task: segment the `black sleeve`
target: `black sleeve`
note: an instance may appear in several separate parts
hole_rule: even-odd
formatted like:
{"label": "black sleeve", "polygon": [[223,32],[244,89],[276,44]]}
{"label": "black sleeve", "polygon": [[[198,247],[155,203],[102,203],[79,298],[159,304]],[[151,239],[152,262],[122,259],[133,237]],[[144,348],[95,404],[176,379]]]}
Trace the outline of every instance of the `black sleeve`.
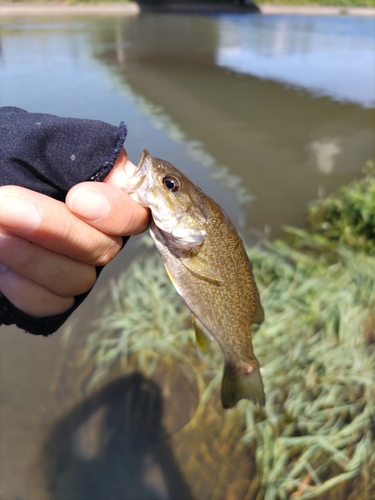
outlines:
{"label": "black sleeve", "polygon": [[[113,167],[127,134],[127,129],[124,123],[117,127],[100,121],[57,117],[52,115],[27,112],[18,108],[6,107],[0,109],[0,185],[18,185],[47,195],[57,200],[64,201],[67,193],[75,184],[89,180],[102,181]],[[34,318],[20,311],[0,293],[0,324],[14,324],[27,331],[34,334],[48,335],[57,330],[88,295],[90,291],[76,297],[74,305],[65,313],[56,316],[44,318]],[[97,268],[98,277],[102,268]]]}

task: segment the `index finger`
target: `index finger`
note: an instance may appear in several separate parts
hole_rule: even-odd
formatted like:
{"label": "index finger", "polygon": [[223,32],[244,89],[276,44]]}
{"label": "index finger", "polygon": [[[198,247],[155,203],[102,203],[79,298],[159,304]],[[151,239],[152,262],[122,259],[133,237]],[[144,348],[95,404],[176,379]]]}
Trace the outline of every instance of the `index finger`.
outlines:
{"label": "index finger", "polygon": [[105,264],[117,254],[122,245],[122,239],[118,236],[108,235],[81,220],[71,213],[65,204],[40,193],[18,186],[2,186],[0,190],[0,226],[11,232],[19,235],[52,251],[66,255],[79,261],[96,266]]}

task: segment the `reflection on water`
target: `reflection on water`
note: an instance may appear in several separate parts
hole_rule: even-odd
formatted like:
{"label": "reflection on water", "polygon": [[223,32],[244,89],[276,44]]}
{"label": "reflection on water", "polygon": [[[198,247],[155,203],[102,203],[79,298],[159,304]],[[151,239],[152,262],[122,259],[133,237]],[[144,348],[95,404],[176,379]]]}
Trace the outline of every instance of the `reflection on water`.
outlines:
{"label": "reflection on water", "polygon": [[[357,176],[365,162],[374,156],[374,134],[373,109],[355,103],[370,105],[357,95],[351,103],[338,101],[343,97],[335,93],[336,100],[292,88],[272,79],[283,80],[287,62],[294,73],[288,75],[288,83],[301,85],[297,78],[309,60],[327,69],[326,60],[339,52],[337,46],[353,32],[358,37],[358,21],[351,18],[325,19],[324,33],[316,34],[317,25],[312,18],[292,21],[288,16],[241,18],[159,15],[145,14],[135,18],[1,19],[1,83],[0,104],[18,106],[33,111],[100,119],[116,124],[125,119],[130,129],[126,147],[132,160],[136,162],[143,148],[174,163],[223,206],[235,223],[247,215],[246,227],[262,231],[271,226],[273,236],[279,236],[281,224],[303,224],[305,205],[323,191],[329,192]],[[119,406],[95,404],[106,399],[106,389],[99,393],[98,399],[82,400],[70,414],[66,410],[79,396],[76,358],[60,361],[62,397],[57,397],[52,381],[61,351],[58,333],[49,339],[28,338],[15,329],[2,326],[0,338],[1,373],[0,402],[0,498],[29,500],[30,494],[26,479],[34,447],[40,447],[41,437],[52,420],[58,420],[46,441],[43,491],[55,496],[63,484],[91,491],[109,486],[96,481],[95,472],[111,473],[99,459],[103,456],[112,464],[117,444],[125,455],[121,438],[126,434],[123,405],[124,396],[118,398]],[[205,493],[201,498],[210,498],[214,490],[222,493],[235,484],[239,467],[244,467],[243,477],[250,478],[251,464],[238,449],[222,449],[222,415],[216,411],[209,422],[218,440],[201,426],[198,445],[189,438],[179,444],[180,463],[193,467],[189,482]],[[137,251],[131,240],[124,251],[102,273],[97,289],[126,266]],[[151,482],[154,494],[162,497],[168,485],[154,455],[142,462],[143,471],[157,470],[158,481]],[[94,315],[92,295],[74,315],[83,324]],[[249,54],[256,54],[256,63],[269,79],[259,79],[255,70],[248,74]],[[355,76],[362,60],[349,51],[346,56]],[[180,410],[186,422],[189,416],[176,399],[171,418]],[[342,67],[332,64],[330,74],[337,84]],[[145,476],[133,475],[138,486],[146,488]],[[251,202],[251,210],[245,214],[241,198]],[[158,399],[157,389],[147,380],[146,385]],[[114,485],[120,470],[113,465]],[[68,437],[63,444],[58,438],[61,432]],[[159,409],[149,416],[156,423]],[[355,48],[366,47],[359,37]],[[232,430],[240,435],[241,427],[233,425]],[[329,28],[339,23],[343,32]],[[223,54],[231,59],[222,66]],[[92,428],[97,436],[90,442]],[[336,52],[324,52],[332,46]],[[348,89],[349,79],[343,85]]]}
{"label": "reflection on water", "polygon": [[220,32],[216,58],[217,64],[230,69],[263,78],[268,78],[307,89],[317,94],[327,95],[340,100],[347,100],[371,107],[375,105],[375,18],[352,18],[344,16],[336,16],[331,18],[310,16],[292,16],[253,17],[247,16],[225,17],[220,20]]}
{"label": "reflection on water", "polygon": [[338,147],[338,141],[339,140],[335,139],[328,140],[312,141],[310,145],[312,154],[318,168],[321,172],[328,175],[333,173],[335,164],[335,158],[341,151],[340,147]]}

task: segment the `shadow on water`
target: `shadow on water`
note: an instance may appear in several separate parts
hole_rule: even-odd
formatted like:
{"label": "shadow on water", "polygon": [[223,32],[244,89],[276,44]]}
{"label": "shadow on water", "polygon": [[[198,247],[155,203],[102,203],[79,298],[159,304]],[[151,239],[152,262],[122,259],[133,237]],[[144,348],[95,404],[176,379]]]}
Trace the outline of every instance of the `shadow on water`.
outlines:
{"label": "shadow on water", "polygon": [[81,402],[63,417],[59,418],[47,435],[34,469],[41,483],[34,496],[34,500],[110,500],[153,500],[184,499],[188,500],[193,498],[176,462],[168,439],[168,435],[162,424],[163,402],[160,390],[156,383],[137,372],[127,377],[122,377],[111,382],[94,394]]}

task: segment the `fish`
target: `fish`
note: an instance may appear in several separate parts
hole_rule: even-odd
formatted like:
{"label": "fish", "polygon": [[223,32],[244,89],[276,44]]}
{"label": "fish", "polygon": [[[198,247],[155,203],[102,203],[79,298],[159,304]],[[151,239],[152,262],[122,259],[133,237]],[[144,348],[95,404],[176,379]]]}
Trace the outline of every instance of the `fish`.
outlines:
{"label": "fish", "polygon": [[181,295],[192,314],[192,320],[196,336],[198,353],[205,357],[213,337],[218,342],[224,357],[224,371],[221,389],[221,401],[224,409],[233,407],[242,399],[248,399],[261,406],[265,406],[265,394],[258,360],[254,355],[252,343],[252,325],[263,323],[264,312],[250,262],[242,241],[232,222],[221,207],[169,162],[151,156],[145,149],[135,170],[129,177],[125,189],[134,201],[150,209],[151,213],[150,233],[176,291]]}

